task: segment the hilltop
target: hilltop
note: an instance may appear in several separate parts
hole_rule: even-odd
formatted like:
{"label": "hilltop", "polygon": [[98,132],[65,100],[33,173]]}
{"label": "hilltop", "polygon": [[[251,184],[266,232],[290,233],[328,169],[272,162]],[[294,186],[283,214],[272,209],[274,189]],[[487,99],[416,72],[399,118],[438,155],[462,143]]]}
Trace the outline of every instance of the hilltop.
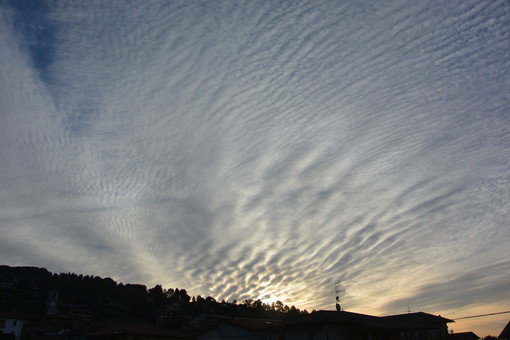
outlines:
{"label": "hilltop", "polygon": [[111,278],[71,273],[51,273],[46,268],[30,267],[13,267],[0,265],[0,303],[2,311],[36,315],[63,315],[94,320],[111,320],[121,322],[139,322],[174,329],[185,326],[185,321],[195,316],[206,314],[273,319],[282,319],[294,317],[308,313],[293,306],[288,306],[279,301],[269,304],[264,303],[260,300],[246,299],[239,303],[235,301],[217,301],[214,297],[190,296],[184,288],[173,288],[165,289],[159,284],[151,288],[138,284],[129,284],[118,283]]}

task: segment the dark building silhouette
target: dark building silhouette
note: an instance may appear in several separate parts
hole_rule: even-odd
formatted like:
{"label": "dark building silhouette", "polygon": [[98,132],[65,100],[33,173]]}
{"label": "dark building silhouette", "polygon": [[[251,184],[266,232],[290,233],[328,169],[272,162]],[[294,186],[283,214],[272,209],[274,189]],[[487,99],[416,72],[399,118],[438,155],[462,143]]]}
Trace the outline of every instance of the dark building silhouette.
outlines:
{"label": "dark building silhouette", "polygon": [[448,340],[477,340],[481,338],[473,332],[462,332],[460,333],[454,333],[448,334]]}
{"label": "dark building silhouette", "polygon": [[510,320],[500,334],[498,338],[500,340],[510,340]]}

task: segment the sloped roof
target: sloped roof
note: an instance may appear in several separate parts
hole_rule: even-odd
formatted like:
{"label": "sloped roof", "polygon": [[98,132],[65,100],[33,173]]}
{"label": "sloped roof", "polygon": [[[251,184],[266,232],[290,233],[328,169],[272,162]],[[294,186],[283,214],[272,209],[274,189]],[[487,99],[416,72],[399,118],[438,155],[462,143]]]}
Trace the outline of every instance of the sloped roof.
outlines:
{"label": "sloped roof", "polygon": [[222,316],[217,316],[217,319],[239,327],[251,330],[259,330],[264,329],[275,326],[281,324],[281,320],[262,319],[248,318],[228,317]]}
{"label": "sloped roof", "polygon": [[506,339],[510,339],[510,320],[502,331],[498,338],[500,339],[504,338]]}
{"label": "sloped roof", "polygon": [[162,328],[158,328],[146,325],[140,324],[130,324],[128,325],[117,325],[100,329],[91,333],[85,334],[88,337],[102,336],[113,335],[139,335],[165,337],[179,338],[183,338],[188,337],[183,333],[179,332]]}
{"label": "sloped roof", "polygon": [[444,324],[454,322],[453,320],[448,319],[430,314],[422,312],[418,312],[416,313],[411,313],[395,315],[380,317],[386,322],[388,322],[388,326],[395,326],[407,328],[421,328],[436,325]]}
{"label": "sloped roof", "polygon": [[319,311],[309,314],[300,316],[290,320],[284,321],[282,325],[284,327],[291,326],[319,324],[346,324],[355,325],[363,327],[374,328],[381,327],[382,325],[379,317],[344,311]]}
{"label": "sloped roof", "polygon": [[254,332],[262,331],[273,327],[282,323],[282,320],[249,318],[214,315],[208,318],[203,319],[194,324],[189,325],[180,329],[182,333],[192,337],[218,327],[219,322],[224,322],[237,327]]}
{"label": "sloped roof", "polygon": [[19,320],[21,319],[17,316],[11,313],[8,313],[0,311],[0,318],[7,319],[14,319]]}
{"label": "sloped roof", "polygon": [[472,332],[462,332],[460,333],[452,333],[447,335],[447,339],[450,340],[477,340],[481,338],[474,333]]}
{"label": "sloped roof", "polygon": [[294,319],[283,322],[282,327],[292,327],[319,324],[332,324],[377,329],[408,328],[416,329],[423,328],[445,324],[454,321],[422,312],[380,317],[344,311],[319,311],[310,314],[301,316]]}

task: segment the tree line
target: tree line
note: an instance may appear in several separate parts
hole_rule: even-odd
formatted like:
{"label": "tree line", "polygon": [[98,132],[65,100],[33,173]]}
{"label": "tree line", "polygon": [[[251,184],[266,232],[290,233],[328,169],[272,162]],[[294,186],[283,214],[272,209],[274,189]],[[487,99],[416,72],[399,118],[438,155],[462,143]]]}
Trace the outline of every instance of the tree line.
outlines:
{"label": "tree line", "polygon": [[[160,284],[148,289],[145,285],[118,283],[109,278],[71,273],[53,274],[44,268],[0,266],[0,308],[4,311],[42,315],[49,313],[84,316],[93,319],[108,319],[126,322],[143,321],[170,328],[180,328],[183,324],[183,320],[193,315],[210,314],[230,316],[276,319],[290,318],[308,313],[293,306],[288,306],[279,301],[268,304],[258,299],[246,299],[240,302],[234,301],[217,301],[214,297],[190,296],[186,290],[177,288],[164,289]],[[49,296],[53,296],[55,305],[53,310],[49,310]]]}

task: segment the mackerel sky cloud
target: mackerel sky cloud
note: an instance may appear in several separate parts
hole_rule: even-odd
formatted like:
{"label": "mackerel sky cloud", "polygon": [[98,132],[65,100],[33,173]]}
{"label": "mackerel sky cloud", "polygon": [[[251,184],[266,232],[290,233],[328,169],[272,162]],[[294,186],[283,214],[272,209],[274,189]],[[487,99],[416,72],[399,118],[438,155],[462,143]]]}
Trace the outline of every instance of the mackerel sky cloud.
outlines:
{"label": "mackerel sky cloud", "polygon": [[[184,288],[191,294],[226,299],[260,298],[267,302],[277,300],[309,310],[334,308],[334,283],[340,279],[346,289],[342,304],[349,311],[379,315],[423,311],[452,318],[508,310],[510,279],[510,4],[505,1],[290,1],[2,1],[0,7],[0,254],[3,264],[41,266],[55,272],[72,272],[112,277],[116,281]],[[450,328],[496,335],[508,321],[508,315],[457,322]]]}

